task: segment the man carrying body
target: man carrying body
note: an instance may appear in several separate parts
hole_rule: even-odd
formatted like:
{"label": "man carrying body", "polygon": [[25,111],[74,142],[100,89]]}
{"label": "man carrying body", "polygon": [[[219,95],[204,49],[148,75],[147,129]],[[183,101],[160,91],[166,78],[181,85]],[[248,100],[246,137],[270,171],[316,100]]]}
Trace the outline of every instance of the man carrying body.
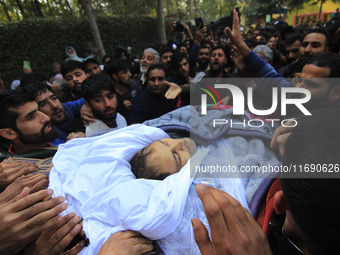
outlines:
{"label": "man carrying body", "polygon": [[133,101],[141,92],[141,87],[139,83],[132,81],[131,77],[132,77],[128,63],[124,60],[120,59],[113,59],[107,63],[105,68],[108,75],[114,82],[115,89],[118,97],[118,101],[122,101],[127,109],[131,108]]}
{"label": "man carrying body", "polygon": [[197,61],[197,65],[195,68],[195,72],[197,73],[203,71],[203,72],[207,71],[208,67],[209,67],[210,57],[210,49],[208,46],[204,45],[200,47],[198,56]]}
{"label": "man carrying body", "polygon": [[85,129],[82,122],[80,118],[80,109],[84,104],[85,100],[81,98],[75,101],[66,102],[62,104],[59,100],[54,94],[50,86],[43,83],[33,83],[22,88],[22,91],[30,96],[38,105],[38,110],[46,114],[51,119],[52,125],[58,133],[57,139],[53,141],[54,145],[60,144],[77,137],[83,137]]}
{"label": "man carrying body", "polygon": [[[317,175],[306,170],[307,174],[297,173],[296,177],[304,177],[299,179],[286,178],[273,180],[261,187],[260,191],[266,198],[254,199],[260,202],[259,206],[250,207],[257,220],[231,196],[213,188],[197,184],[196,190],[203,203],[204,207],[212,233],[210,238],[203,224],[197,219],[192,220],[195,238],[202,254],[272,254],[276,255],[291,254],[329,254],[336,249],[339,237],[339,228],[337,219],[340,209],[339,205],[332,203],[340,197],[339,179],[324,175],[324,179],[316,179]],[[304,117],[293,130],[291,136],[288,140],[283,161],[283,166],[302,166],[306,169],[313,165],[326,165],[330,167],[339,166],[339,150],[337,145],[340,139],[338,130],[339,124],[339,118],[334,118],[340,114],[339,103],[319,110],[311,117]],[[132,170],[137,177],[156,179],[162,180],[169,175],[179,172],[193,154],[195,147],[191,139],[174,139],[166,138],[155,142],[139,151],[131,162]],[[324,171],[323,174],[333,174],[330,172]],[[220,153],[220,149],[215,152]]]}
{"label": "man carrying body", "polygon": [[[335,78],[339,77],[340,72],[338,63],[340,62],[340,55],[333,53],[322,53],[328,50],[327,41],[327,37],[323,34],[314,32],[306,35],[304,39],[301,47],[305,55],[311,55],[307,52],[312,52],[317,55],[311,59],[309,61],[302,70],[300,81],[295,86],[306,89],[311,93],[311,98],[306,106],[307,109],[312,110],[310,106],[315,109],[319,107],[340,100],[340,85],[334,82],[334,79],[324,79],[327,78]],[[259,57],[243,42],[241,34],[239,30],[240,25],[237,17],[234,17],[233,30],[232,32],[228,27],[226,30],[229,36],[244,58],[244,62],[251,75],[265,79],[261,79],[261,85],[257,89],[264,99],[272,99],[272,87],[278,87],[280,92],[280,88],[285,87],[292,87],[292,84],[287,81],[279,74],[267,63]],[[319,41],[314,37],[323,38],[323,42]],[[266,79],[268,78],[277,78],[275,79]]]}
{"label": "man carrying body", "polygon": [[48,142],[52,142],[57,136],[57,131],[53,128],[49,117],[38,109],[38,104],[32,100],[27,96],[17,92],[4,90],[0,92],[1,101],[0,102],[1,106],[0,109],[1,113],[0,126],[0,135],[11,143],[11,146],[9,152],[14,154],[19,153],[23,153],[41,149],[52,145]]}
{"label": "man carrying body", "polygon": [[195,79],[200,77],[201,79],[204,75],[205,78],[226,78],[231,77],[231,75],[225,71],[228,61],[227,56],[226,49],[220,46],[216,46],[211,50],[210,63],[210,69],[205,73],[198,73],[195,78]]}
{"label": "man carrying body", "polygon": [[166,71],[164,66],[160,64],[156,64],[149,67],[146,77],[147,88],[136,98],[132,106],[128,121],[129,124],[137,123],[141,123],[147,120],[151,119],[156,118],[179,107],[180,103],[178,98],[172,99],[168,99],[165,97],[166,89],[167,91]]}
{"label": "man carrying body", "polygon": [[89,58],[83,62],[86,72],[87,75],[90,76],[94,74],[100,74],[102,71],[97,60],[93,59],[94,58]]}
{"label": "man carrying body", "polygon": [[72,60],[68,61],[65,61],[61,66],[61,73],[63,77],[66,82],[66,87],[61,91],[60,96],[60,101],[63,102],[74,101],[80,99],[81,95],[80,94],[80,88],[82,83],[88,76],[85,71],[84,64],[80,62]]}
{"label": "man carrying body", "polygon": [[287,59],[288,65],[284,66],[278,70],[278,73],[281,73],[283,77],[293,77],[296,72],[300,73],[304,64],[305,66],[305,58],[301,58],[302,53],[300,50],[302,42],[302,35],[299,33],[294,33],[290,35],[289,35],[285,41],[285,55]]}
{"label": "man carrying body", "polygon": [[189,64],[187,54],[178,52],[176,52],[176,53],[173,57],[171,64],[172,64],[172,70],[171,77],[168,77],[168,80],[175,83],[180,86],[190,82],[189,68]]}
{"label": "man carrying body", "polygon": [[296,33],[289,35],[285,41],[285,56],[287,57],[288,63],[290,63],[299,58],[301,54],[300,53],[300,49],[302,42],[302,35],[299,33]]}
{"label": "man carrying body", "polygon": [[295,73],[300,73],[302,69],[311,57],[317,56],[328,52],[330,44],[330,35],[323,29],[313,29],[306,33],[301,41],[299,38],[299,34],[293,34],[287,38],[286,47],[287,56],[288,60],[291,64],[280,69],[279,72],[285,77],[293,77]]}
{"label": "man carrying body", "polygon": [[85,80],[82,86],[81,92],[86,101],[85,103],[87,108],[91,109],[96,119],[96,122],[90,122],[88,126],[86,126],[86,136],[94,136],[98,135],[117,129],[127,126],[125,118],[117,112],[117,97],[114,85],[111,79],[107,75],[101,74],[95,74]]}
{"label": "man carrying body", "polygon": [[142,57],[140,61],[140,66],[141,78],[142,84],[144,84],[146,80],[145,75],[148,70],[148,69],[152,64],[156,64],[160,63],[160,57],[157,51],[152,48],[148,48],[144,50]]}
{"label": "man carrying body", "polygon": [[160,55],[161,59],[161,63],[165,65],[166,67],[168,72],[170,71],[171,67],[170,63],[171,63],[172,58],[174,54],[174,51],[169,47],[165,47],[165,48],[161,50]]}
{"label": "man carrying body", "polygon": [[[217,238],[210,239],[203,224],[198,219],[192,219],[195,237],[202,254],[250,254],[259,255],[272,254],[276,255],[287,254],[304,254],[308,255],[327,254],[332,254],[337,248],[339,240],[339,223],[337,219],[340,209],[338,205],[333,202],[338,200],[340,193],[339,178],[330,178],[316,179],[311,172],[302,174],[304,178],[296,179],[288,178],[275,181],[271,186],[265,200],[265,209],[261,206],[263,212],[257,220],[268,235],[271,250],[269,249],[268,240],[250,214],[244,210],[237,201],[227,194],[210,187],[197,185],[196,190],[203,203],[211,229],[211,235]],[[283,161],[283,166],[300,165],[307,168],[312,165],[320,165],[337,166],[339,162],[339,135],[338,128],[340,119],[333,117],[339,115],[339,103],[337,105],[321,109],[310,117],[305,117],[297,127],[293,129],[286,145],[286,150]],[[233,221],[233,227],[228,223]],[[215,252],[210,252],[213,246]]]}
{"label": "man carrying body", "polygon": [[302,41],[301,47],[300,50],[303,56],[307,57],[314,56],[324,53],[328,53],[330,46],[330,35],[323,29],[317,28],[319,29],[313,29],[306,33]]}

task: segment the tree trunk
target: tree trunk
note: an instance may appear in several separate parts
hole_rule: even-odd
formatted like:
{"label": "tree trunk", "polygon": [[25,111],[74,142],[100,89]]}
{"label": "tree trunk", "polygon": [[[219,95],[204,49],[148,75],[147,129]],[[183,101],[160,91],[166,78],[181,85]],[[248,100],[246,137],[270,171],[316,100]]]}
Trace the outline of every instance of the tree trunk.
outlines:
{"label": "tree trunk", "polygon": [[9,22],[10,20],[11,22],[11,18],[9,14],[7,5],[6,4],[3,0],[0,0],[1,4],[2,5],[5,12],[6,16]]}
{"label": "tree trunk", "polygon": [[93,11],[90,0],[79,0],[80,3],[88,19],[90,26],[92,35],[93,35],[95,42],[97,48],[98,48],[100,55],[100,57],[102,57],[106,54],[105,51],[100,34],[96,21],[94,16]]}
{"label": "tree trunk", "polygon": [[114,1],[115,0],[112,0],[110,1],[111,5],[112,14],[115,15],[116,15],[116,7]]}
{"label": "tree trunk", "polygon": [[186,5],[187,3],[186,10],[186,19],[191,19],[191,0],[187,0]]}
{"label": "tree trunk", "polygon": [[[65,1],[67,6],[69,9],[71,16],[73,16],[73,11],[70,5],[68,0]],[[62,4],[61,2],[61,6],[64,6]],[[60,1],[61,1],[62,0],[60,0]]]}
{"label": "tree trunk", "polygon": [[222,0],[220,0],[219,3],[219,19],[223,18],[222,17]]}
{"label": "tree trunk", "polygon": [[193,17],[196,18],[197,16],[197,9],[196,0],[193,0]]}
{"label": "tree trunk", "polygon": [[178,0],[176,0],[176,9],[177,15],[177,19],[179,19],[179,5]]}
{"label": "tree trunk", "polygon": [[35,7],[35,5],[34,1],[31,0],[30,2],[32,13],[33,11],[33,17],[39,17],[37,11]]}
{"label": "tree trunk", "polygon": [[24,10],[22,4],[21,6],[20,0],[15,0],[16,3],[18,7],[23,18],[27,18],[28,17]]}
{"label": "tree trunk", "polygon": [[17,9],[15,9],[16,17],[17,15],[17,20],[19,20],[20,22],[20,19],[21,21],[20,16]]}
{"label": "tree trunk", "polygon": [[321,20],[322,7],[325,0],[321,0],[320,2],[320,6],[319,11],[318,19]]}
{"label": "tree trunk", "polygon": [[55,12],[56,12],[54,8],[52,8],[49,1],[46,2],[48,11],[48,16],[52,16],[51,17],[55,16]]}
{"label": "tree trunk", "polygon": [[85,8],[83,5],[83,2],[88,1],[86,0],[78,0],[79,10],[79,12],[82,18],[83,17],[86,15],[84,9],[85,11],[84,7]]}
{"label": "tree trunk", "polygon": [[166,43],[165,26],[164,19],[164,11],[163,13],[164,5],[164,0],[157,0],[157,10],[158,28],[158,34],[160,39],[160,43],[163,45],[167,44]]}
{"label": "tree trunk", "polygon": [[43,17],[43,12],[42,14],[41,6],[38,0],[34,0],[35,10],[36,8],[37,17]]}
{"label": "tree trunk", "polygon": [[170,8],[170,4],[171,6],[170,0],[166,0],[166,4],[167,8],[166,6],[167,11],[167,15],[168,17],[171,13]]}

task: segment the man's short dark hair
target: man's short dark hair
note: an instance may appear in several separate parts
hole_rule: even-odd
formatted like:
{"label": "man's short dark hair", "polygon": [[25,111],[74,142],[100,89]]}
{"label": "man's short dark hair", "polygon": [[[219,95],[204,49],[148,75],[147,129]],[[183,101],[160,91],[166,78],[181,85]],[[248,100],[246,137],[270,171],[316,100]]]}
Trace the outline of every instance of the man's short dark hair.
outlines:
{"label": "man's short dark hair", "polygon": [[[312,254],[333,254],[338,248],[340,241],[340,223],[339,219],[340,211],[340,178],[332,179],[281,179],[281,184],[286,202],[294,220],[302,232],[306,239],[308,246],[312,248]],[[332,105],[314,112],[312,116],[305,117],[299,121],[299,125],[295,127],[287,142],[283,161],[283,165],[313,165],[339,166],[340,162],[340,134],[339,130],[340,126],[340,106],[338,102]]]}
{"label": "man's short dark hair", "polygon": [[36,97],[37,97],[43,93],[50,91],[54,94],[53,90],[52,90],[51,86],[50,86],[43,82],[34,82],[30,84],[19,88],[19,91],[24,93],[28,96],[30,97],[31,101],[34,101]]}
{"label": "man's short dark hair", "polygon": [[266,32],[262,31],[260,31],[258,35],[255,37],[260,36],[264,37],[265,41],[266,44],[267,40],[268,42],[269,36]]}
{"label": "man's short dark hair", "polygon": [[124,53],[126,57],[128,56],[128,52],[126,48],[122,46],[118,46],[115,50],[115,53],[114,58],[121,58]]}
{"label": "man's short dark hair", "polygon": [[285,42],[285,46],[290,45],[297,41],[303,42],[302,41],[302,35],[299,33],[294,33],[290,35],[286,38]]}
{"label": "man's short dark hair", "polygon": [[148,80],[149,74],[151,71],[156,69],[163,70],[165,74],[165,78],[167,78],[167,72],[166,67],[162,64],[154,64],[150,65],[146,73],[146,77]]}
{"label": "man's short dark hair", "polygon": [[[326,53],[324,53],[313,57],[309,60],[307,64],[311,64],[315,65],[319,67],[326,67],[330,68],[330,74],[329,78],[339,78],[340,76],[340,55],[336,53],[330,52]],[[339,85],[340,85],[340,84],[336,84]]]}
{"label": "man's short dark hair", "polygon": [[99,64],[97,60],[93,58],[90,58],[86,59],[83,63],[83,64],[86,69],[87,64],[89,63],[93,63],[98,65],[99,67]]}
{"label": "man's short dark hair", "polygon": [[233,66],[233,61],[231,61],[230,57],[231,53],[229,48],[223,47],[222,45],[218,45],[218,46],[213,47],[210,53],[210,54],[214,53],[212,52],[218,49],[222,49],[225,55],[226,61],[227,59],[226,67],[230,67]]}
{"label": "man's short dark hair", "polygon": [[174,70],[174,72],[177,72],[178,67],[179,69],[180,63],[183,59],[189,60],[188,59],[188,57],[186,53],[180,52],[177,51],[172,58],[171,62],[172,70]]}
{"label": "man's short dark hair", "polygon": [[174,53],[174,51],[171,47],[167,46],[165,47],[163,47],[160,52],[160,56],[162,57],[162,55],[168,52],[170,52]]}
{"label": "man's short dark hair", "polygon": [[64,78],[68,73],[73,71],[77,69],[80,69],[84,71],[85,73],[85,68],[84,63],[77,61],[73,60],[69,60],[64,62],[61,64],[61,73]]}
{"label": "man's short dark hair", "polygon": [[201,49],[208,49],[210,53],[210,48],[211,47],[207,46],[207,44],[203,44],[205,45],[200,46],[199,52]]}
{"label": "man's short dark hair", "polygon": [[28,102],[34,101],[28,96],[23,93],[17,91],[9,90],[1,90],[0,93],[0,128],[11,128],[17,130],[16,125],[16,120],[19,114],[13,111],[9,109],[11,108],[17,108],[24,105]]}
{"label": "man's short dark hair", "polygon": [[171,175],[169,173],[159,174],[157,172],[153,167],[147,165],[147,162],[148,156],[154,151],[148,147],[150,146],[146,146],[146,147],[137,152],[130,161],[131,169],[136,178],[140,178],[158,180],[164,180],[167,176]]}
{"label": "man's short dark hair", "polygon": [[94,97],[95,94],[99,93],[102,89],[107,89],[112,92],[116,93],[113,81],[106,74],[94,74],[86,79],[82,84],[81,89],[81,93],[85,100],[89,101],[90,99]]}
{"label": "man's short dark hair", "polygon": [[106,59],[110,59],[114,58],[110,55],[104,55],[102,58],[102,63],[105,64],[106,60]]}
{"label": "man's short dark hair", "polygon": [[330,35],[325,29],[321,28],[313,28],[309,30],[304,34],[303,39],[304,41],[304,39],[308,34],[315,33],[319,33],[325,35],[326,38],[325,47],[330,47],[331,37]]}
{"label": "man's short dark hair", "polygon": [[111,79],[113,74],[118,74],[119,72],[127,69],[130,68],[129,64],[126,60],[120,59],[112,59],[106,63],[105,66],[105,70],[108,76],[109,76]]}
{"label": "man's short dark hair", "polygon": [[213,52],[214,51],[218,49],[222,49],[227,59],[227,53],[228,53],[226,48],[220,45],[213,47],[211,51],[212,54]]}
{"label": "man's short dark hair", "polygon": [[20,81],[20,86],[23,87],[35,82],[39,81],[41,82],[45,82],[45,84],[47,80],[46,77],[41,74],[34,72],[30,73],[25,73],[22,77]]}
{"label": "man's short dark hair", "polygon": [[249,39],[245,39],[245,42],[250,49],[251,49],[255,48],[258,44],[258,42],[253,38]]}

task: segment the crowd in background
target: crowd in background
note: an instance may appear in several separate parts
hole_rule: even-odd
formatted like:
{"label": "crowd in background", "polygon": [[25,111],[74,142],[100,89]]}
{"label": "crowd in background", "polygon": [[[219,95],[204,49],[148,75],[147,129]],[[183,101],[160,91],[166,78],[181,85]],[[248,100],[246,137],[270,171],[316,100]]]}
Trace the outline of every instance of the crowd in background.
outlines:
{"label": "crowd in background", "polygon": [[[5,86],[0,75],[0,151],[3,158],[15,155],[34,158],[37,154],[31,152],[58,145],[79,137],[95,136],[133,124],[157,118],[168,112],[190,104],[193,81],[198,82],[203,78],[278,78],[277,84],[269,84],[256,89],[257,93],[256,104],[263,109],[268,109],[272,87],[300,87],[309,90],[311,97],[308,107],[312,111],[334,104],[340,100],[340,84],[319,84],[306,81],[311,78],[338,78],[340,74],[340,18],[337,13],[326,23],[318,22],[310,26],[304,25],[293,27],[282,21],[267,23],[259,23],[253,28],[245,28],[239,25],[235,17],[230,28],[218,27],[212,30],[198,22],[193,30],[183,21],[172,22],[171,35],[167,45],[148,47],[139,54],[131,55],[131,47],[118,46],[113,56],[106,55],[100,58],[96,49],[92,55],[83,58],[78,56],[75,49],[78,45],[66,46],[66,59],[61,63],[53,63],[50,78],[31,70],[30,65],[24,65],[22,77]],[[57,215],[66,209],[63,197],[47,199],[53,191],[45,189],[48,183],[47,175],[41,174],[29,175],[39,169],[34,164],[4,159],[0,164],[0,183],[1,187],[0,202],[0,250],[2,254],[15,254],[20,251],[30,254],[61,254],[81,231],[81,219],[73,213],[62,217]],[[133,232],[125,232],[113,237],[103,248],[102,254],[110,253],[111,246],[118,250],[138,248],[137,255],[152,249],[151,242]],[[85,240],[78,239],[75,244],[80,243],[64,254],[77,254],[85,244]],[[224,105],[233,105],[230,95],[221,99]],[[296,117],[295,112],[291,111],[289,117]],[[288,82],[285,78],[293,78],[293,83]],[[134,239],[139,243],[125,242]],[[276,118],[284,118],[276,112]],[[52,63],[40,63],[45,66]]]}

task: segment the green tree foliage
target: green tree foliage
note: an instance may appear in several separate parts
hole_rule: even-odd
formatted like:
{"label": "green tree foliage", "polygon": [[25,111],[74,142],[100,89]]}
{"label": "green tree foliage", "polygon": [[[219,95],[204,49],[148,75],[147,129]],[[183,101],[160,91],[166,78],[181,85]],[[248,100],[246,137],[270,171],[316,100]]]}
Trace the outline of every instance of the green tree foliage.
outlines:
{"label": "green tree foliage", "polygon": [[[25,20],[39,17],[43,17],[47,19],[51,19],[61,17],[63,18],[72,16],[77,17],[85,17],[84,13],[81,8],[78,0],[0,0],[0,21],[6,22],[16,20]],[[164,0],[164,12],[165,16],[171,16],[176,18],[178,13],[181,19],[190,20],[203,14],[203,18],[207,22],[215,21],[221,17],[228,16],[237,3],[237,0]],[[121,0],[90,0],[96,16],[110,16],[122,18],[148,16],[149,17],[156,17],[156,13],[157,1],[153,0],[131,0],[127,1]]]}
{"label": "green tree foliage", "polygon": [[[74,46],[79,56],[86,56],[83,51],[85,42],[94,40],[91,34],[89,25],[85,18],[85,14],[79,3],[79,0],[0,0],[0,33],[1,39],[0,43],[2,51],[0,55],[0,69],[7,84],[12,80],[20,78],[22,74],[22,61],[26,60],[31,61],[32,70],[48,75],[52,63],[61,62],[66,58],[65,47],[69,45]],[[157,25],[157,1],[153,0],[91,0],[103,43],[107,54],[112,54],[118,44],[132,46],[139,54],[143,47],[158,44],[159,40],[155,29]],[[228,16],[237,4],[237,0],[164,0],[164,15],[170,17],[166,21],[166,26],[169,30],[171,20],[177,19],[177,15],[190,24],[190,19],[201,16],[207,26],[211,21],[215,21],[221,17]]]}
{"label": "green tree foliage", "polygon": [[[91,34],[88,22],[85,18],[69,19],[60,19],[50,20],[41,18],[33,21],[12,22],[5,24],[0,24],[0,46],[1,50],[0,59],[0,68],[6,85],[9,86],[10,81],[21,78],[22,72],[23,61],[27,60],[31,62],[32,70],[43,74],[48,78],[52,63],[56,62],[61,63],[66,59],[65,46],[73,46],[77,52],[78,56],[85,57],[86,42],[93,42],[93,38]],[[114,54],[115,48],[120,44],[126,46],[132,46],[133,54],[140,54],[143,48],[149,46],[156,46],[158,42],[157,32],[149,27],[155,28],[157,22],[155,18],[141,17],[138,19],[130,18],[124,19],[108,17],[99,17],[97,20],[98,25],[105,49],[107,54]],[[171,25],[167,23],[168,29]]]}
{"label": "green tree foliage", "polygon": [[[314,5],[318,5],[319,7],[319,17],[321,17],[321,15],[323,4],[327,1],[325,0],[315,0],[310,2],[312,3],[310,4]],[[335,3],[340,2],[340,0],[333,0],[331,1]]]}
{"label": "green tree foliage", "polygon": [[279,9],[286,5],[286,0],[251,0],[245,11],[245,15],[250,16],[256,15],[261,16],[263,16],[268,14],[270,15],[279,11]]}
{"label": "green tree foliage", "polygon": [[[244,13],[248,16],[256,15],[259,16],[269,14],[278,13],[280,9],[280,8],[284,7],[288,8],[289,11],[297,10],[302,8],[304,4],[314,5],[318,5],[319,6],[319,10],[320,14],[322,11],[322,7],[326,0],[250,0]],[[332,0],[332,2],[340,2],[340,0]]]}

